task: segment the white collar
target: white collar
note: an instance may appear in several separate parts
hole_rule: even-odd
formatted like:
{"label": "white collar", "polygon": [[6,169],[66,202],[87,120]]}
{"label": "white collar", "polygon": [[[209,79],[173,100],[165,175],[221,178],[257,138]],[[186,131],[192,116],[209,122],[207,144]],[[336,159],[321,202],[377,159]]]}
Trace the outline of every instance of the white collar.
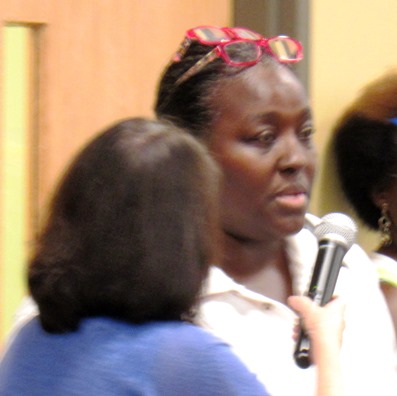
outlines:
{"label": "white collar", "polygon": [[[286,239],[287,247],[287,254],[289,258],[289,268],[293,281],[293,289],[295,294],[302,294],[306,289],[308,285],[315,260],[317,252],[317,242],[315,236],[307,229],[305,228],[298,233]],[[236,292],[250,298],[257,300],[268,300],[268,298],[248,289],[243,285],[236,282],[220,268],[212,265],[209,276],[203,288],[202,296],[218,294],[228,292]]]}

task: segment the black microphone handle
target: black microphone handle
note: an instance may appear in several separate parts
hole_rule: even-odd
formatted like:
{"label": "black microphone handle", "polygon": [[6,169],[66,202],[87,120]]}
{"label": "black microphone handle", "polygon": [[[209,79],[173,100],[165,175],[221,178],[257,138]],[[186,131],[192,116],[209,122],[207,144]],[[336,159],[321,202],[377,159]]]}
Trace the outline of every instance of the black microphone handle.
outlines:
{"label": "black microphone handle", "polygon": [[[319,305],[323,306],[331,300],[339,273],[343,258],[347,251],[346,247],[337,241],[333,241],[329,239],[319,240],[319,249],[312,277],[308,292],[308,296]],[[302,326],[300,332],[296,345],[294,355],[295,361],[300,368],[307,368],[311,365],[310,354],[310,340]]]}

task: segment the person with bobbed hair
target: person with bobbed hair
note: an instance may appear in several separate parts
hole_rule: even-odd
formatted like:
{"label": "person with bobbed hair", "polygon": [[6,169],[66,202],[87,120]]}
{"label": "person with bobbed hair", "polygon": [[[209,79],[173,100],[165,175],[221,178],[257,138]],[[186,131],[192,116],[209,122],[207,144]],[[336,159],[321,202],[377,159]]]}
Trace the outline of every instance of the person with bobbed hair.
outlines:
{"label": "person with bobbed hair", "polygon": [[[186,31],[176,52],[160,75],[154,109],[158,118],[169,120],[204,142],[224,173],[221,182],[221,235],[222,255],[210,270],[209,281],[200,301],[199,316],[201,325],[229,343],[238,355],[275,396],[294,394],[314,395],[317,378],[314,366],[302,370],[294,359],[295,342],[288,336],[297,317],[287,304],[288,296],[306,294],[318,252],[318,241],[313,231],[322,220],[308,211],[317,164],[313,135],[315,131],[310,103],[306,91],[294,72],[294,65],[303,58],[303,48],[298,40],[282,35],[268,38],[245,27],[205,26],[194,27]],[[335,291],[346,300],[346,325],[344,333],[341,359],[347,395],[378,394],[394,396],[397,385],[396,339],[391,318],[372,262],[360,246],[354,243],[343,259]],[[364,349],[366,358],[361,357]]]}
{"label": "person with bobbed hair", "polygon": [[380,234],[380,244],[370,255],[377,267],[382,289],[389,306],[397,334],[397,69],[394,69],[373,80],[363,88],[358,96],[344,112],[335,126],[332,143],[338,177],[343,192],[353,209],[364,225]]}
{"label": "person with bobbed hair", "polygon": [[76,330],[82,318],[104,315],[138,323],[154,320],[180,320],[193,304],[207,270],[207,263],[211,260],[216,236],[214,217],[217,188],[214,163],[201,153],[203,149],[192,140],[188,140],[171,126],[137,119],[118,124],[101,135],[85,148],[67,172],[53,200],[49,219],[38,241],[36,252],[30,264],[28,273],[29,287],[40,311],[40,319],[44,329],[50,332],[60,332]]}
{"label": "person with bobbed hair", "polygon": [[[39,315],[28,320],[14,336],[0,362],[0,392],[2,396],[83,395],[220,396],[269,396],[264,387],[231,351],[225,343],[193,324],[195,302],[206,278],[209,265],[217,256],[219,170],[205,148],[195,139],[169,123],[135,118],[125,120],[111,126],[87,144],[70,165],[56,190],[28,269],[29,290],[39,309]],[[320,379],[318,396],[336,396],[340,394],[341,385],[338,360],[343,323],[343,303],[336,301],[322,309],[307,298],[292,298],[291,306],[303,315],[304,324],[314,344],[314,361],[318,363]]]}

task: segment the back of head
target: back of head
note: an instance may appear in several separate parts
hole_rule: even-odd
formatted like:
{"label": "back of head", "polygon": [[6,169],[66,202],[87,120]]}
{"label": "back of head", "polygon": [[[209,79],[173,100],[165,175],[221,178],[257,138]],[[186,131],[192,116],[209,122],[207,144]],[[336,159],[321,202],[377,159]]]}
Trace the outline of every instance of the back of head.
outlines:
{"label": "back of head", "polygon": [[393,176],[397,168],[397,124],[393,119],[397,117],[397,70],[393,70],[368,84],[356,99],[347,109],[341,117],[334,129],[333,147],[338,175],[344,193],[358,215],[369,228],[377,229],[381,211],[374,202],[373,195],[387,188],[394,181]]}
{"label": "back of head", "polygon": [[167,122],[150,121],[136,118],[123,121],[109,128],[88,144],[74,160],[65,174],[54,196],[46,225],[39,237],[36,252],[29,266],[29,284],[31,292],[39,307],[41,322],[46,330],[56,332],[74,330],[82,318],[90,316],[109,316],[136,323],[151,320],[178,320],[189,311],[196,298],[214,251],[217,214],[217,168],[201,144],[187,134],[180,131]]}

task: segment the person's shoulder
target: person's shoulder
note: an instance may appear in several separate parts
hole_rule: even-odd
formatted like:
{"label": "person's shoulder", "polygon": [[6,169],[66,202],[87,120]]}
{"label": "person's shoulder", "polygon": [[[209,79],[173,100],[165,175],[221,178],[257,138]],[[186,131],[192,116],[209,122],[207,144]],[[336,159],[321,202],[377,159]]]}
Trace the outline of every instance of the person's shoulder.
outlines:
{"label": "person's shoulder", "polygon": [[160,368],[162,373],[167,372],[166,376],[161,376],[160,380],[164,379],[167,388],[172,390],[173,394],[183,394],[189,388],[190,394],[245,395],[268,395],[263,386],[232,351],[229,345],[224,341],[205,330],[192,324],[179,322],[162,325],[163,338],[157,339],[157,346],[155,365]]}
{"label": "person's shoulder", "polygon": [[18,354],[18,350],[30,350],[36,348],[37,345],[41,344],[41,340],[45,339],[45,333],[40,324],[38,317],[34,317],[28,320],[16,330],[12,333],[6,341],[4,349],[2,353],[3,357],[9,354],[12,355]]}
{"label": "person's shoulder", "polygon": [[224,355],[230,358],[231,351],[229,346],[225,342],[208,331],[193,324],[182,322],[170,322],[166,324],[160,323],[155,337],[151,337],[152,343],[151,347],[155,352],[158,357],[163,363],[163,365],[169,367],[169,369],[183,366],[185,370],[197,370],[197,365],[213,365]]}
{"label": "person's shoulder", "polygon": [[8,343],[10,344],[16,340],[20,340],[29,339],[33,337],[38,337],[41,335],[46,334],[41,326],[40,321],[38,316],[35,316],[28,319],[22,324],[12,333],[8,339]]}
{"label": "person's shoulder", "polygon": [[164,344],[176,342],[180,346],[185,345],[191,348],[201,345],[201,347],[205,345],[212,346],[223,342],[206,330],[194,324],[186,322],[169,322],[165,323],[160,323],[157,334]]}
{"label": "person's shoulder", "polygon": [[197,345],[213,345],[219,342],[212,334],[193,323],[178,320],[176,321],[154,321],[141,324],[129,324],[121,322],[111,329],[114,334],[114,338],[119,338],[125,341],[128,338],[135,341],[139,340],[140,343],[149,343],[155,348],[158,346],[165,349],[180,348],[182,347],[193,348]]}

